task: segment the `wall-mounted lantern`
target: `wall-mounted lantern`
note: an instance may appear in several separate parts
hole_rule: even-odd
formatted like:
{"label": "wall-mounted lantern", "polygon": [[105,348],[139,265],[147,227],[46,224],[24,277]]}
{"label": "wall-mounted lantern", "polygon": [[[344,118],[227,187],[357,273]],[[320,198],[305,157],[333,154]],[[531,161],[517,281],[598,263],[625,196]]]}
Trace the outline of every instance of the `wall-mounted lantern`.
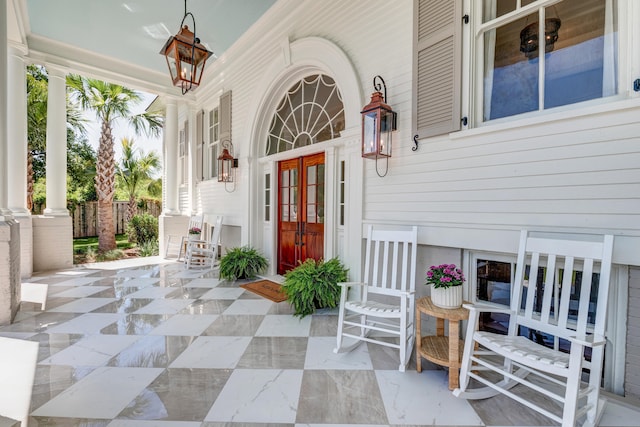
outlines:
{"label": "wall-mounted lantern", "polygon": [[[238,159],[234,158],[233,153],[233,144],[228,140],[221,141],[222,153],[217,157],[218,165],[218,182],[225,182],[225,190],[232,192],[235,190],[236,170],[238,166]],[[227,190],[227,183],[232,183],[233,185],[231,191]]]}
{"label": "wall-mounted lantern", "polygon": [[[371,96],[371,102],[363,108],[361,112],[362,116],[362,158],[371,158],[376,160],[376,172],[381,177],[385,176],[388,170],[388,158],[391,157],[392,147],[392,132],[397,129],[397,113],[392,110],[390,106],[386,104],[386,85],[381,76],[375,76],[373,81],[374,91]],[[377,162],[378,158],[386,158],[387,162],[387,167],[383,175],[379,173]],[[384,88],[384,95],[380,91]]]}

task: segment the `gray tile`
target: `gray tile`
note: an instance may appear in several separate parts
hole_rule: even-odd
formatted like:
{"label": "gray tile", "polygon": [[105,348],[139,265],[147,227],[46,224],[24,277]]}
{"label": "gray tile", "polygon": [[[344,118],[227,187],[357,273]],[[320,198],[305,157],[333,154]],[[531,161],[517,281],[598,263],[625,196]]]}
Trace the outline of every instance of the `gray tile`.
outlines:
{"label": "gray tile", "polygon": [[214,321],[212,325],[207,328],[202,335],[209,336],[254,336],[264,317],[263,315],[222,315]]}
{"label": "gray tile", "polygon": [[145,336],[115,356],[108,362],[107,366],[128,367],[167,367],[194,341],[196,337],[173,336]]}
{"label": "gray tile", "polygon": [[[179,314],[222,314],[233,302],[233,300],[196,300],[188,306],[177,313]],[[205,291],[209,291],[206,288]]]}
{"label": "gray tile", "polygon": [[337,335],[338,315],[322,315],[320,316],[313,316],[311,321],[310,336],[330,336],[334,337]]}
{"label": "gray tile", "polygon": [[44,332],[52,328],[75,318],[81,315],[80,313],[55,313],[46,312],[33,316],[32,316],[20,322],[5,326],[0,327],[0,332]]}
{"label": "gray tile", "polygon": [[78,367],[59,365],[38,365],[36,369],[32,394],[31,407],[31,411],[38,408],[75,384],[92,372],[96,368],[90,367]]}
{"label": "gray tile", "polygon": [[305,370],[303,376],[297,415],[295,423],[342,424],[387,424],[388,421],[374,371],[311,370]]}
{"label": "gray tile", "polygon": [[294,314],[295,312],[294,307],[286,301],[285,301],[278,303],[274,303],[269,310],[270,311],[266,314]]}
{"label": "gray tile", "polygon": [[97,419],[75,418],[47,417],[37,417],[29,417],[29,426],[34,427],[105,427],[112,421],[109,419]]}
{"label": "gray tile", "polygon": [[91,312],[94,313],[121,313],[126,314],[131,313],[145,306],[154,300],[153,299],[143,298],[126,298],[122,299],[119,299],[96,309]]}
{"label": "gray tile", "polygon": [[100,333],[105,334],[134,335],[145,335],[172,316],[168,314],[130,314],[119,319],[115,322],[101,329]]}
{"label": "gray tile", "polygon": [[167,420],[202,421],[225,385],[232,371],[216,369],[196,369],[168,368],[160,375],[131,402],[116,418],[122,418],[146,420]]}
{"label": "gray tile", "polygon": [[303,369],[304,365],[308,338],[304,337],[254,337],[245,351],[236,368],[242,368],[261,369],[265,368],[282,369]]}

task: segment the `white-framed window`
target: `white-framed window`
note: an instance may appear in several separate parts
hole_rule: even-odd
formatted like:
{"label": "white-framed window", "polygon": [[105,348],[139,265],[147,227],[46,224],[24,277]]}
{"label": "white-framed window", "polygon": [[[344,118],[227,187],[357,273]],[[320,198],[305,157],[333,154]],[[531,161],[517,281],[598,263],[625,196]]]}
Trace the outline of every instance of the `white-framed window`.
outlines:
{"label": "white-framed window", "polygon": [[270,222],[271,200],[271,174],[267,172],[264,176],[264,222]]}
{"label": "white-framed window", "polygon": [[219,142],[219,108],[217,107],[209,111],[208,141],[207,146],[206,164],[207,164],[205,175],[205,179],[211,179],[216,178],[218,174],[217,169],[217,162]]}
{"label": "white-framed window", "polygon": [[476,90],[475,118],[478,123],[539,111],[616,95],[618,91],[618,13],[616,0],[485,0],[474,3],[476,20],[474,35]]}
{"label": "white-framed window", "polygon": [[414,131],[422,138],[458,131],[464,126],[479,126],[493,121],[521,115],[533,115],[555,108],[568,108],[572,105],[586,102],[597,103],[606,98],[613,98],[621,92],[621,80],[626,74],[621,68],[627,61],[619,61],[620,45],[626,46],[629,35],[621,32],[626,27],[618,23],[632,10],[627,2],[615,0],[449,0],[416,0],[414,15]]}
{"label": "white-framed window", "polygon": [[180,177],[180,184],[185,185],[188,181],[188,128],[188,121],[185,121],[183,127],[179,133],[179,160],[180,172],[178,176]]}

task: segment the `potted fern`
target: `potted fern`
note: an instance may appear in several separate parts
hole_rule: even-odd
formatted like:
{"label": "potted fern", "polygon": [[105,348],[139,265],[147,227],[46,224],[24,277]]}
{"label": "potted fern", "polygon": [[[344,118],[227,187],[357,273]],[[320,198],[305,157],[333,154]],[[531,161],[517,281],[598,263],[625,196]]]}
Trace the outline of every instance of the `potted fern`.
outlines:
{"label": "potted fern", "polygon": [[240,279],[251,279],[266,269],[268,265],[268,261],[260,252],[253,248],[248,246],[236,247],[228,250],[226,254],[221,258],[219,272],[220,277],[229,281],[234,281]]}
{"label": "potted fern", "polygon": [[295,315],[301,318],[313,313],[319,308],[333,308],[337,306],[340,300],[341,287],[337,283],[346,281],[348,271],[336,257],[327,261],[308,259],[301,263],[294,269],[287,272],[284,279],[283,290],[287,296],[289,303],[293,306]]}

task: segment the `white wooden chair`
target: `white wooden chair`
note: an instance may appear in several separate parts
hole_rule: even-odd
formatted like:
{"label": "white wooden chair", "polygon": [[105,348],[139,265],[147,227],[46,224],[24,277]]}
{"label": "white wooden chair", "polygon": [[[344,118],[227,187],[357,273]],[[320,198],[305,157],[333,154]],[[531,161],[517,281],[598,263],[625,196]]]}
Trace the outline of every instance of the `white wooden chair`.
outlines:
{"label": "white wooden chair", "polygon": [[186,242],[185,263],[188,268],[196,267],[203,268],[213,268],[217,260],[219,239],[222,226],[223,216],[217,216],[213,227],[210,231],[210,238],[207,240],[189,240]]}
{"label": "white wooden chair", "polygon": [[[202,232],[204,221],[204,215],[191,215],[185,235],[168,235],[167,237],[165,251],[165,258],[168,258],[172,254],[177,253],[177,257],[178,261],[182,260],[186,247],[186,243],[189,238],[189,230],[193,228],[199,228]],[[201,239],[201,233],[195,236],[196,239]]]}
{"label": "white wooden chair", "polygon": [[20,422],[22,427],[27,426],[38,353],[39,343],[30,341],[10,338],[0,337],[0,425],[15,425],[10,420]]}
{"label": "white wooden chair", "polygon": [[[471,311],[467,331],[460,377],[460,388],[453,391],[454,395],[469,399],[484,399],[501,393],[539,412],[566,427],[576,425],[579,421],[584,427],[597,425],[604,403],[599,397],[605,341],[605,325],[612,257],[613,235],[604,236],[597,241],[587,241],[586,236],[576,240],[565,240],[542,235],[534,237],[522,230],[514,282],[509,308],[500,309],[495,306],[465,305]],[[507,335],[476,331],[480,312],[501,312],[510,315]],[[517,394],[509,390],[516,384],[521,384],[542,395],[547,402],[557,402],[562,409],[554,405],[543,407],[528,400],[524,394]],[[469,383],[472,377],[485,387],[470,389]],[[485,371],[494,371],[499,377],[496,382],[490,381],[491,373]],[[587,384],[580,380],[589,371]],[[543,345],[539,342],[542,337],[548,345]]]}
{"label": "white wooden chair", "polygon": [[37,283],[29,282],[22,282],[21,285],[21,301],[26,302],[38,303],[41,304],[41,310],[44,311],[45,309],[48,291],[48,284]]}
{"label": "white wooden chair", "polygon": [[[411,355],[415,338],[414,327],[415,284],[417,243],[417,227],[403,230],[369,226],[367,234],[363,282],[348,282],[338,284],[342,286],[339,310],[339,320],[335,353],[350,351],[364,341],[399,349],[399,370],[404,371]],[[398,342],[388,340],[388,336],[397,337]],[[346,344],[344,338],[355,342]],[[357,294],[354,298],[351,293]]]}

